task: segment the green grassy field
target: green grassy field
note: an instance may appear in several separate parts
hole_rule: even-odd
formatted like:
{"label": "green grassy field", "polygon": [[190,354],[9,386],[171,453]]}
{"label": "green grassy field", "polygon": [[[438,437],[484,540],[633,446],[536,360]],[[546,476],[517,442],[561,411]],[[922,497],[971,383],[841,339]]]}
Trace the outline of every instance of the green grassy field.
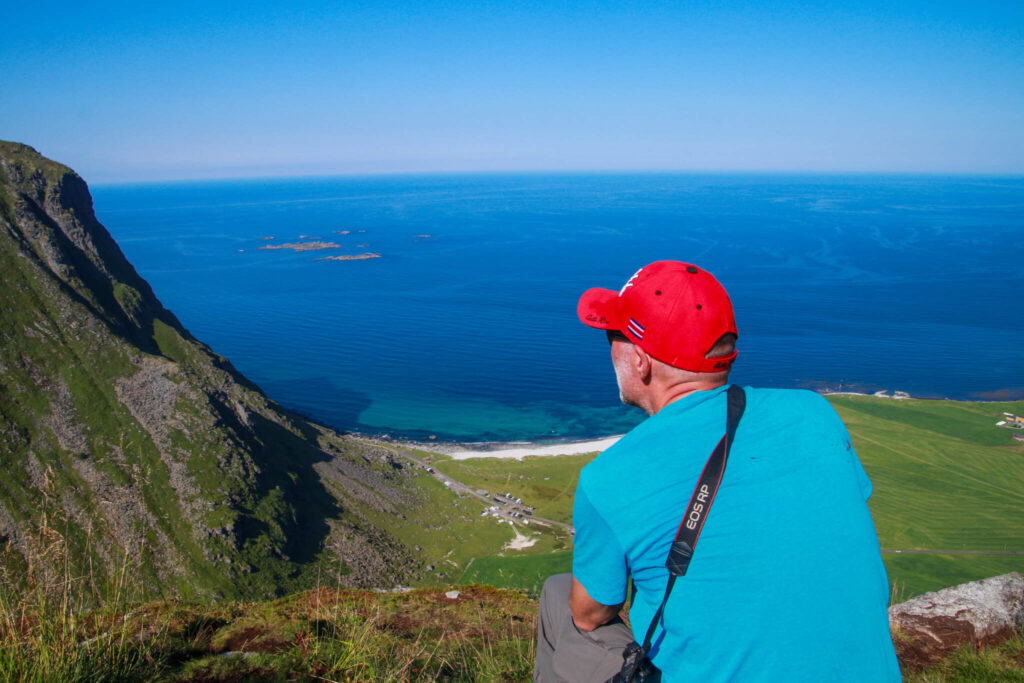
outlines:
{"label": "green grassy field", "polygon": [[[875,487],[870,503],[882,547],[887,550],[985,551],[989,552],[1024,551],[1024,445],[1011,439],[1011,430],[994,426],[1004,412],[1024,413],[1024,402],[992,403],[914,400],[896,400],[857,396],[833,396],[828,398],[848,426],[858,453]],[[883,557],[897,591],[910,595],[1005,572],[1024,570],[1024,555],[910,555],[887,552]]]}
{"label": "green grassy field", "polygon": [[[1010,439],[1011,430],[995,427],[1003,412],[1024,413],[1024,402],[990,403],[891,399],[862,396],[829,396],[830,401],[846,422],[860,457],[875,486],[870,505],[897,600],[958,583],[1013,571],[1024,571],[1024,555],[949,555],[949,551],[1024,552],[1024,445]],[[580,469],[597,454],[511,459],[485,458],[457,461],[434,455],[437,466],[458,481],[493,492],[510,492],[536,507],[537,515],[571,523],[572,498]],[[487,547],[476,545],[474,527],[487,527],[480,535],[511,537],[510,530],[479,520],[479,502],[468,503],[463,540],[448,559],[459,563],[462,573],[451,571],[447,576],[464,583],[484,583],[536,592],[544,576],[571,569],[571,553],[546,538],[528,551],[490,552],[502,544],[492,540]],[[934,554],[906,554],[907,550],[947,551]],[[438,496],[452,495],[441,487]]]}
{"label": "green grassy field", "polygon": [[[374,523],[388,530],[423,558],[424,565],[433,567],[419,584],[426,586],[434,585],[482,583],[477,577],[476,563],[500,563],[507,559],[543,558],[558,552],[566,554],[572,543],[568,534],[560,530],[546,530],[518,525],[514,531],[508,524],[499,524],[493,519],[479,516],[486,504],[471,496],[456,496],[436,479],[419,469],[412,476],[412,490],[421,503],[403,519],[387,512],[362,510]],[[505,546],[518,536],[526,536],[534,544],[522,550],[506,550]],[[532,584],[516,579],[517,573],[507,582],[498,581],[494,584],[511,588],[529,589]]]}
{"label": "green grassy field", "polygon": [[520,555],[510,555],[478,559],[469,567],[459,579],[459,584],[481,584],[501,586],[511,589],[521,590],[533,595],[538,595],[545,580],[552,575],[571,571],[572,554],[570,550]]}
{"label": "green grassy field", "polygon": [[596,457],[596,453],[580,455],[560,456],[528,456],[521,461],[497,458],[476,458],[464,460],[453,460],[445,456],[436,456],[435,461],[444,472],[453,478],[476,488],[498,493],[509,492],[535,508],[536,515],[571,524],[573,499],[579,472],[584,466]]}

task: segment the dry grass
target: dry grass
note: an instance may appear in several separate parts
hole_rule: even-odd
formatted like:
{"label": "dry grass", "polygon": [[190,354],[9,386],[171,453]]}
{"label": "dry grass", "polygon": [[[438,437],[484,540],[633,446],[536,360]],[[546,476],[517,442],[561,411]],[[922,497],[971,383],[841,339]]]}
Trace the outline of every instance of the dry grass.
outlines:
{"label": "dry grass", "polygon": [[[127,599],[130,568],[128,562],[104,605],[87,609],[82,590],[89,582],[66,575],[60,581],[45,581],[33,570],[29,590],[18,590],[8,581],[0,592],[0,681],[283,681],[306,680],[341,681],[525,681],[530,679],[534,654],[535,602],[523,595],[482,586],[462,587],[457,598],[448,598],[441,589],[424,589],[401,593],[319,589],[272,602],[200,604],[166,601],[133,604]],[[59,541],[49,548],[59,551]]]}
{"label": "dry grass", "polygon": [[[529,681],[532,675],[537,602],[524,594],[479,585],[460,587],[454,599],[437,588],[387,593],[323,587],[270,602],[191,603],[180,601],[136,602],[133,566],[126,558],[107,590],[97,593],[93,577],[72,576],[63,537],[48,523],[45,511],[37,535],[20,554],[26,562],[14,571],[7,562],[0,577],[0,680],[34,682],[55,681],[202,681],[206,682],[277,681]],[[924,671],[906,672],[906,680],[927,683],[954,681],[1024,681],[1024,640],[1020,635],[996,647],[964,647]]]}

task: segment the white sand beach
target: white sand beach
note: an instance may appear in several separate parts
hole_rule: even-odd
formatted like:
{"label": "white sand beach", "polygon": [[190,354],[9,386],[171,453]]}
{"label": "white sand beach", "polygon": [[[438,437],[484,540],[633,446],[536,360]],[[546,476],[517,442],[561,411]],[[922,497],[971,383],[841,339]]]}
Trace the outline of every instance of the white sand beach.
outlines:
{"label": "white sand beach", "polygon": [[506,447],[482,447],[477,449],[462,447],[447,448],[443,449],[444,454],[456,460],[475,458],[510,458],[520,460],[527,456],[544,456],[569,455],[603,451],[618,441],[622,435],[619,435],[600,439],[551,445],[510,444]]}

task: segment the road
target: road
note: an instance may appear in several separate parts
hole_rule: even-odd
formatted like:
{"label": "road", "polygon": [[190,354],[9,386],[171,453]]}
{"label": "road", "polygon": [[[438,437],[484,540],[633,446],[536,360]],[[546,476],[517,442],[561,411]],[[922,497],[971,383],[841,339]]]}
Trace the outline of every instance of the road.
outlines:
{"label": "road", "polygon": [[914,549],[882,549],[882,554],[916,554],[939,555],[976,555],[999,556],[1024,556],[1024,551],[990,551],[968,550],[936,550]]}

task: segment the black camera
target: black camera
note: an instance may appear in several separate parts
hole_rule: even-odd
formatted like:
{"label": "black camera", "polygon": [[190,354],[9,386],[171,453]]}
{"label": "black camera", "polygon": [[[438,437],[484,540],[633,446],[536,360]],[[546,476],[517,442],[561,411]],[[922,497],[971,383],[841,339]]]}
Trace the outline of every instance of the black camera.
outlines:
{"label": "black camera", "polygon": [[637,642],[633,641],[627,645],[623,653],[623,664],[620,672],[611,678],[609,683],[652,683],[660,680],[660,673],[647,657],[647,653]]}

